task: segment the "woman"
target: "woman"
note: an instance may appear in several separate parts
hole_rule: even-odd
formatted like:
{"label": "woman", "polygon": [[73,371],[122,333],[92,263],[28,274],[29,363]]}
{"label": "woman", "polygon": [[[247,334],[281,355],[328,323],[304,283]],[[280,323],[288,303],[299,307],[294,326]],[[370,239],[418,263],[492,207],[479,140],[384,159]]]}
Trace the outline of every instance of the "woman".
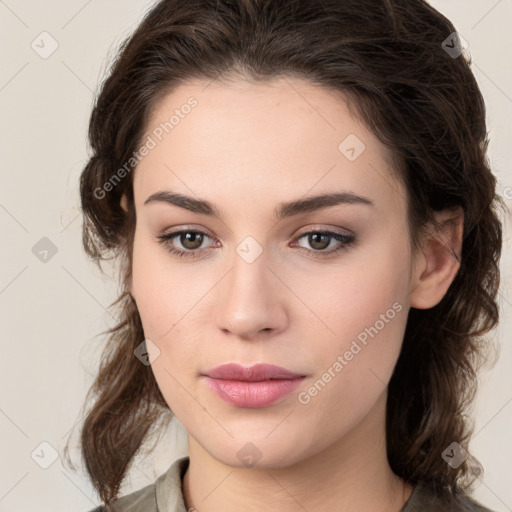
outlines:
{"label": "woman", "polygon": [[[475,393],[477,368],[485,358],[485,336],[498,322],[497,296],[502,235],[494,177],[488,165],[484,102],[452,23],[422,0],[190,0],[158,1],[124,45],[94,105],[89,132],[92,155],[80,178],[85,251],[98,262],[113,255],[120,261],[122,292],[117,302],[121,320],[110,332],[99,372],[89,394],[95,398],[83,425],[81,444],[87,471],[104,504],[99,510],[134,511],[328,511],[489,511],[470,497],[470,486],[483,469],[467,449],[472,431],[465,412]],[[155,483],[121,498],[118,490],[141,444],[163,428],[159,421],[175,415],[187,431],[189,455],[175,461]]]}

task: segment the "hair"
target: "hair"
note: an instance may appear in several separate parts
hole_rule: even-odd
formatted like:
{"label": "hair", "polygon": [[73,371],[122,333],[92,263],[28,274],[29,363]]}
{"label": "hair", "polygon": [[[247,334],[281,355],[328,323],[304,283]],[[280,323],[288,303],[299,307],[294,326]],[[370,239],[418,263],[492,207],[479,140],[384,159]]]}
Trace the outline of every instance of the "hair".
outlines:
{"label": "hair", "polygon": [[[81,454],[93,485],[105,503],[117,499],[121,485],[139,449],[149,437],[159,419],[173,416],[156,383],[151,367],[134,358],[134,350],[145,338],[136,304],[129,292],[136,216],[133,198],[133,171],[105,193],[97,194],[140,146],[150,115],[163,97],[188,81],[238,79],[265,81],[281,76],[301,78],[343,97],[352,111],[378,138],[392,154],[394,172],[407,191],[407,219],[412,247],[419,247],[422,231],[431,221],[435,226],[434,212],[461,207],[465,218],[459,270],[444,297],[434,308],[409,310],[402,348],[388,388],[386,423],[388,461],[395,474],[411,484],[424,481],[449,499],[469,487],[484,469],[467,447],[474,430],[467,413],[476,393],[478,369],[488,360],[490,341],[485,335],[498,324],[499,261],[502,247],[502,227],[497,208],[504,205],[486,155],[488,145],[485,104],[465,53],[455,58],[441,44],[456,31],[452,23],[424,0],[160,0],[147,13],[135,31],[123,41],[100,88],[91,113],[88,135],[92,153],[80,177],[80,196],[83,215],[83,245],[87,255],[101,267],[101,260],[117,259],[122,291],[112,305],[119,313],[119,322],[108,330],[99,370],[85,400],[90,404],[80,435]],[[453,442],[459,443],[469,455],[459,467],[451,468],[442,458],[443,451]],[[128,211],[121,207],[121,197],[126,196]]]}

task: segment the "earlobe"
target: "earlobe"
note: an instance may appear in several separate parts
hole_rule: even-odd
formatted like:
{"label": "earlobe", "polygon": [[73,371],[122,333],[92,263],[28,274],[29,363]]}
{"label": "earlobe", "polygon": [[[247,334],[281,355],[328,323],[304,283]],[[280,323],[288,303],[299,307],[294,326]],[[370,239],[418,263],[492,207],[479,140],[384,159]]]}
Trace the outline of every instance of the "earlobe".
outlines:
{"label": "earlobe", "polygon": [[134,296],[133,280],[131,276],[130,275],[128,286],[128,292],[132,300],[132,302],[136,304],[135,295]]}
{"label": "earlobe", "polygon": [[433,224],[425,235],[420,253],[416,254],[411,283],[410,300],[410,306],[419,309],[428,309],[434,307],[442,300],[460,268],[460,263],[463,235],[464,214],[461,206],[453,210],[447,210],[433,213],[438,224],[437,229]]}
{"label": "earlobe", "polygon": [[128,202],[126,194],[123,194],[121,197],[120,204],[121,208],[126,212],[128,212]]}

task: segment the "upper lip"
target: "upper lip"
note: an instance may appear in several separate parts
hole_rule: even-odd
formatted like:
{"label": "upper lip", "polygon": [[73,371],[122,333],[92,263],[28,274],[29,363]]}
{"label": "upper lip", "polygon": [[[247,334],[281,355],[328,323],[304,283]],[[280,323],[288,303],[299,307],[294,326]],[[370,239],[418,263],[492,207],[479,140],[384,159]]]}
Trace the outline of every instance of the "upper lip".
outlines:
{"label": "upper lip", "polygon": [[293,372],[282,367],[271,364],[257,364],[247,367],[234,363],[227,363],[207,370],[202,374],[213,378],[230,380],[253,381],[260,381],[274,379],[295,379],[304,377],[304,375]]}

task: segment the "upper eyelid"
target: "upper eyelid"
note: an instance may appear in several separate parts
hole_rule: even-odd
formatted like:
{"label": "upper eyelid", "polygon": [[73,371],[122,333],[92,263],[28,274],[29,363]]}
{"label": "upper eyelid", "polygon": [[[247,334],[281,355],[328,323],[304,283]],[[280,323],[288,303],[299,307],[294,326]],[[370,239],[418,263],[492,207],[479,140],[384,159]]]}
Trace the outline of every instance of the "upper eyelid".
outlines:
{"label": "upper eyelid", "polygon": [[161,238],[174,237],[180,234],[192,232],[201,234],[206,236],[214,240],[217,240],[217,238],[202,229],[185,227],[183,228],[181,227],[175,230],[165,231],[161,234],[156,237]]}
{"label": "upper eyelid", "polygon": [[[204,233],[213,238],[215,238],[215,236],[209,234],[208,228],[199,227],[195,227],[194,225],[183,224],[161,230],[163,234],[177,233],[183,231],[191,231]],[[326,231],[339,232],[336,230],[341,230],[349,234],[355,234],[354,232],[346,227],[336,226],[331,226],[321,223],[312,223],[312,226],[309,226],[302,231],[303,232],[298,234],[306,233],[310,231]]]}

